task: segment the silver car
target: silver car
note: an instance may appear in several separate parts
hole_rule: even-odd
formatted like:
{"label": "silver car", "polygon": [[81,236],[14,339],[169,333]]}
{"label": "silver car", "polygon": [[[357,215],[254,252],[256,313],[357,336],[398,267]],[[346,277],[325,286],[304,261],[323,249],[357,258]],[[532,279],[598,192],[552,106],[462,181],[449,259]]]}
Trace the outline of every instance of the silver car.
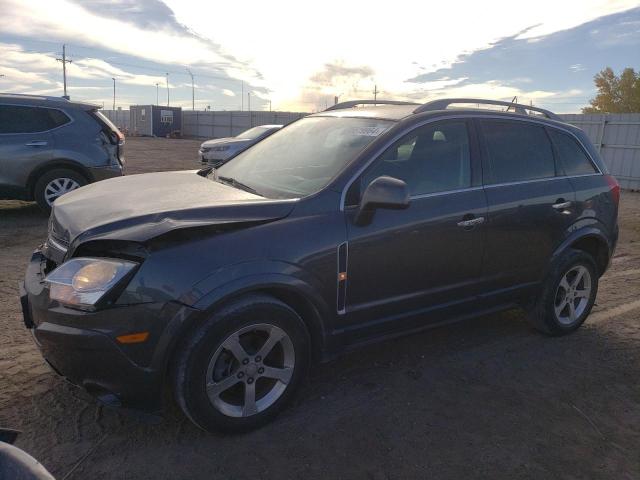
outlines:
{"label": "silver car", "polygon": [[124,136],[107,118],[98,111],[99,106],[86,103],[70,101],[60,97],[8,94],[0,94],[0,199],[35,200],[43,210],[49,211],[53,202],[63,194],[92,182],[123,175],[124,163]]}
{"label": "silver car", "polygon": [[199,152],[200,161],[206,166],[218,167],[240,151],[262,140],[281,128],[283,125],[263,125],[251,128],[234,137],[229,137],[205,141],[200,147]]}

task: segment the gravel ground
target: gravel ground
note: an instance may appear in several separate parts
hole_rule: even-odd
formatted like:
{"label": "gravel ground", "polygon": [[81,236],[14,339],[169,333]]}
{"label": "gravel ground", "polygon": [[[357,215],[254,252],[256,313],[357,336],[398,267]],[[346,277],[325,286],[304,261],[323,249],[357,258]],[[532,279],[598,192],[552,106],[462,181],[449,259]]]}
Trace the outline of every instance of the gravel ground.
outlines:
{"label": "gravel ground", "polygon": [[[16,289],[30,253],[46,237],[46,218],[32,203],[0,201],[0,425],[23,430],[17,444],[38,458],[58,479],[227,478],[354,478],[377,479],[416,478],[640,478],[640,388],[638,384],[640,361],[640,193],[623,192],[620,217],[622,237],[611,268],[601,281],[596,307],[584,327],[569,337],[549,338],[532,331],[519,310],[493,315],[364,348],[315,369],[290,408],[273,423],[255,432],[238,436],[209,435],[192,426],[174,406],[162,420],[146,419],[101,407],[84,392],[64,382],[47,368],[22,323]],[[132,138],[127,140],[128,173],[197,167],[197,141]]]}

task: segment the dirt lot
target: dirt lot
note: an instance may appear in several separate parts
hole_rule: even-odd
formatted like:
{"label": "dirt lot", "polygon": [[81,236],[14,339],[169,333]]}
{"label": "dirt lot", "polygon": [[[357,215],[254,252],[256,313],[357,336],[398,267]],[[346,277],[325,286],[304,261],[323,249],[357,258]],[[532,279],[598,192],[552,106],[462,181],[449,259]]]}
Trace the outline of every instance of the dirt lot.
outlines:
{"label": "dirt lot", "polygon": [[[640,478],[640,208],[640,194],[623,192],[621,210],[621,239],[611,270],[603,277],[595,311],[581,330],[566,338],[547,338],[533,331],[517,311],[477,319],[373,346],[345,356],[317,369],[298,395],[294,405],[269,426],[242,436],[216,436],[200,432],[173,407],[163,420],[155,422],[98,406],[89,396],[59,379],[44,363],[23,326],[17,298],[17,285],[31,250],[46,238],[46,219],[33,204],[0,201],[0,425],[24,431],[17,444],[35,456],[59,479],[218,478],[364,478],[368,479],[407,478]],[[128,142],[129,173],[196,167],[196,141],[130,138]]]}

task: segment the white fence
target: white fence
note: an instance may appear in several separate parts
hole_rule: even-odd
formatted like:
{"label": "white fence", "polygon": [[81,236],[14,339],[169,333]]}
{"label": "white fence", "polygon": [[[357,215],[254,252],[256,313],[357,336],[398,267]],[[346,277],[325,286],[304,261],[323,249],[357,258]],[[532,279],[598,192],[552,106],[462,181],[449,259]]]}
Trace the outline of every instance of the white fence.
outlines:
{"label": "white fence", "polygon": [[269,124],[280,124],[285,125],[306,115],[308,113],[292,112],[269,112],[257,111],[253,112],[243,111],[199,111],[183,110],[183,117],[182,122],[183,128],[182,135],[189,136],[207,138],[218,138],[234,136],[254,126]]}
{"label": "white fence", "polygon": [[130,110],[106,110],[100,109],[100,112],[106,116],[113,123],[121,130],[128,130],[130,127]]}
{"label": "white fence", "polygon": [[584,130],[600,153],[611,172],[618,180],[622,188],[640,190],[640,113],[632,114],[572,114],[560,115],[564,120]]}

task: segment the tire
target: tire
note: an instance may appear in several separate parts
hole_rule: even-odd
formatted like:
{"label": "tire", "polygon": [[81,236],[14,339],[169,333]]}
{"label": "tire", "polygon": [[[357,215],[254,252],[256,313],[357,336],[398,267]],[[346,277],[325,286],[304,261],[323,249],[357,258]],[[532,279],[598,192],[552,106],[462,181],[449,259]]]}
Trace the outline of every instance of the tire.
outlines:
{"label": "tire", "polygon": [[54,188],[58,188],[63,194],[87,184],[88,180],[82,174],[70,169],[61,168],[48,171],[41,175],[36,182],[34,188],[34,199],[42,210],[48,213],[51,209],[52,203],[59,197],[52,198],[54,193]]}
{"label": "tire", "polygon": [[541,293],[528,313],[528,319],[533,326],[544,333],[554,336],[564,335],[572,332],[579,328],[588,316],[594,304],[598,288],[598,278],[596,265],[592,257],[586,252],[579,250],[569,249],[557,260],[546,278]]}
{"label": "tire", "polygon": [[[173,393],[178,404],[189,419],[203,430],[236,433],[252,430],[270,421],[285,407],[304,377],[309,364],[310,350],[309,336],[301,317],[286,304],[268,295],[252,294],[231,303],[215,313],[181,342],[173,370]],[[266,345],[269,338],[280,339],[270,350]],[[252,391],[254,396],[255,408],[250,400]],[[265,352],[266,356],[259,359],[259,354]]]}

